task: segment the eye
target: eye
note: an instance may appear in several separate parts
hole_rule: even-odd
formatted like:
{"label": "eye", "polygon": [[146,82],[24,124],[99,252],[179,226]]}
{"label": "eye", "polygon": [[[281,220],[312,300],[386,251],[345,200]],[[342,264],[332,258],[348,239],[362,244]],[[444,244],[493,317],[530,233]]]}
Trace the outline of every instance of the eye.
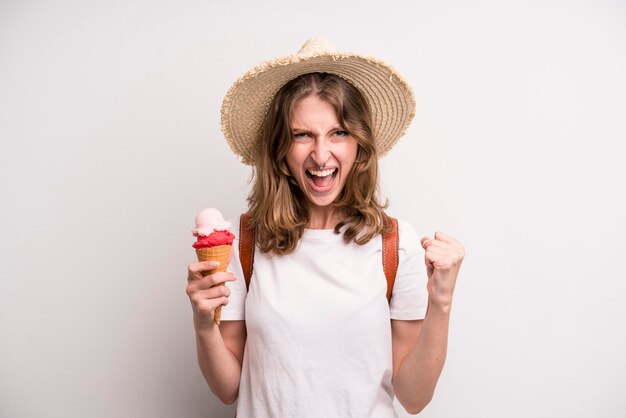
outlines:
{"label": "eye", "polygon": [[337,136],[342,137],[348,136],[350,134],[347,131],[343,130],[338,130],[337,132],[336,130],[334,134]]}
{"label": "eye", "polygon": [[305,132],[296,132],[298,133],[294,133],[293,136],[294,140],[299,141],[303,141],[309,138],[309,134]]}

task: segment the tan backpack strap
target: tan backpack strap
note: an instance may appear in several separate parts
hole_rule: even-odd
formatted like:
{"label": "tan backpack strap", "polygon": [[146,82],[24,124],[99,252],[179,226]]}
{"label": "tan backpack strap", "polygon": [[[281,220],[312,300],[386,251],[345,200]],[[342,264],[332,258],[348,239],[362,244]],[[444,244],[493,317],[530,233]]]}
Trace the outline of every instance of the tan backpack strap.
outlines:
{"label": "tan backpack strap", "polygon": [[254,236],[254,229],[251,223],[251,217],[249,213],[243,213],[240,218],[239,239],[239,255],[240,261],[243,271],[247,290],[249,287],[253,267],[255,243]]}
{"label": "tan backpack strap", "polygon": [[390,301],[392,292],[396,276],[398,265],[399,239],[398,236],[398,224],[396,219],[390,217],[389,219],[393,228],[392,231],[382,236],[382,247],[383,267],[387,282],[387,291],[386,295],[389,303]]}

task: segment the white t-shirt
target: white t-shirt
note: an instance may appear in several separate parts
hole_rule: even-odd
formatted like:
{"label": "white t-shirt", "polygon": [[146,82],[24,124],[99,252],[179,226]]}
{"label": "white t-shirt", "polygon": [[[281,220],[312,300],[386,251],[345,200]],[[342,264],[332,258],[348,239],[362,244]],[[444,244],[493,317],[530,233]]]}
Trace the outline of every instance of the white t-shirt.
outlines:
{"label": "white t-shirt", "polygon": [[[246,320],[247,337],[242,368],[237,411],[237,418],[295,417],[304,418],[356,417],[397,417],[393,408],[391,319],[410,320],[423,319],[427,309],[426,269],[419,239],[410,223],[399,221],[399,264],[390,306],[386,298],[386,282],[382,261],[382,240],[379,235],[363,246],[343,241],[342,234],[335,234],[333,230],[306,230],[296,251],[290,255],[280,256],[265,254],[256,249],[250,286],[247,292],[238,252],[238,239],[233,244],[235,252],[228,269],[240,278],[227,284],[231,290],[229,304],[222,309],[222,320]],[[239,226],[237,221],[232,230],[238,234]]]}

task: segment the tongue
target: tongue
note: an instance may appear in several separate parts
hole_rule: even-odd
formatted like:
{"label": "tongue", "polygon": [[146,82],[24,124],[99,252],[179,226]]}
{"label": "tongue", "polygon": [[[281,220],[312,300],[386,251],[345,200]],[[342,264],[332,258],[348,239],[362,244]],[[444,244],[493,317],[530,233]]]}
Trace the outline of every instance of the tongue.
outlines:
{"label": "tongue", "polygon": [[325,187],[329,185],[331,183],[332,179],[332,175],[329,175],[324,177],[320,177],[313,175],[311,176],[312,180],[316,187]]}

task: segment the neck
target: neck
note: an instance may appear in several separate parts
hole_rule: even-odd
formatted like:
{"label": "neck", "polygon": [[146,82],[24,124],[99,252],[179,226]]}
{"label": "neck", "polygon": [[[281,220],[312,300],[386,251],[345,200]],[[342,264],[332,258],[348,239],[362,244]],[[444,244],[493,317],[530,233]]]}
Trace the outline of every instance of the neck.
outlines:
{"label": "neck", "polygon": [[309,211],[310,218],[308,223],[307,228],[312,229],[332,229],[344,218],[340,210],[336,208],[326,207],[317,207],[315,208],[310,208]]}

